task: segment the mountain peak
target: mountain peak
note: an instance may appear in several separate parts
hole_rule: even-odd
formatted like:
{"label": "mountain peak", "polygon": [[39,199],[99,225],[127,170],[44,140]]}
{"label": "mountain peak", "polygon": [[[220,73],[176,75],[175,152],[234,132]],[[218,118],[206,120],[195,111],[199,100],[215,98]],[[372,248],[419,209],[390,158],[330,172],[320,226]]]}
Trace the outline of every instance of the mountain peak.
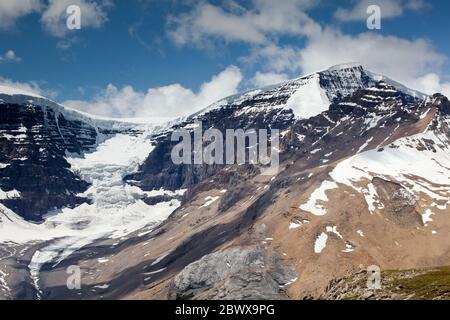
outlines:
{"label": "mountain peak", "polygon": [[335,65],[325,70],[328,71],[338,71],[346,69],[359,69],[361,70],[365,68],[362,65],[362,64],[355,62],[349,62],[351,63],[346,63]]}
{"label": "mountain peak", "polygon": [[426,103],[430,103],[430,104],[435,106],[444,111],[445,113],[450,114],[450,102],[447,97],[439,93],[437,93],[427,98],[427,99]]}

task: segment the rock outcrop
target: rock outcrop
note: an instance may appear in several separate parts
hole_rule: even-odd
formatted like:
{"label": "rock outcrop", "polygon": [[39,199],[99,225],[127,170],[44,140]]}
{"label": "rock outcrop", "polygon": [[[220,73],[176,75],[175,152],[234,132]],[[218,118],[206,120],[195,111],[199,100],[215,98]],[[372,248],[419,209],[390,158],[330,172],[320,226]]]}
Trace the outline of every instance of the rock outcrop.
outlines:
{"label": "rock outcrop", "polygon": [[177,299],[230,299],[234,300],[253,299],[265,299],[273,300],[287,298],[282,288],[296,277],[295,271],[281,264],[280,259],[268,258],[263,246],[251,246],[249,247],[236,247],[213,253],[205,256],[201,259],[187,266],[174,278],[170,293],[171,297]]}

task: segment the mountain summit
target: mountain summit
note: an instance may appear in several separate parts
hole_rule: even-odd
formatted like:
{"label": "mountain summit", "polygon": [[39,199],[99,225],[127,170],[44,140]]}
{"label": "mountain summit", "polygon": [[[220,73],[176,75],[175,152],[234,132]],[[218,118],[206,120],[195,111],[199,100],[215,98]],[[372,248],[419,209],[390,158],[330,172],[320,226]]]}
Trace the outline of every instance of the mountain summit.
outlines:
{"label": "mountain summit", "polygon": [[[93,117],[61,106],[41,97],[24,96],[22,92],[3,89],[0,95],[0,239],[0,297],[38,299],[91,299],[95,298],[198,299],[296,299],[343,296],[339,284],[353,283],[351,279],[374,264],[383,270],[400,270],[450,265],[448,238],[450,205],[450,102],[440,94],[426,96],[385,77],[369,71],[357,64],[344,64],[278,84],[226,98],[191,116],[163,126],[141,125]],[[224,132],[228,129],[280,129],[280,171],[272,176],[262,175],[264,166],[257,164],[232,165],[214,164],[174,164],[170,154],[176,142],[171,139],[173,131],[184,129],[192,136],[199,120],[203,126]],[[61,276],[74,261],[83,267],[82,288],[77,291],[68,290]]]}
{"label": "mountain summit", "polygon": [[351,94],[360,89],[369,87],[374,85],[381,80],[397,89],[397,90],[416,98],[423,99],[426,95],[417,91],[410,89],[391,79],[385,76],[374,73],[365,69],[362,65],[354,63],[355,64],[342,64],[331,67],[327,69],[278,84],[240,94],[227,98],[216,103],[203,111],[208,111],[226,105],[236,105],[245,103],[245,101],[258,101],[264,107],[284,107],[292,110],[296,118],[308,118],[319,114],[327,110],[331,103]]}

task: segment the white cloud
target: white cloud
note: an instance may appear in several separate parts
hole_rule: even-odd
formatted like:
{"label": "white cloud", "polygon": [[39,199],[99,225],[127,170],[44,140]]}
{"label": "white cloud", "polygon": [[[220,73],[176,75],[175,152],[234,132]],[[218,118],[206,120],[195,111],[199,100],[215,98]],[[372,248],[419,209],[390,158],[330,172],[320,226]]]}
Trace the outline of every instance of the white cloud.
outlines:
{"label": "white cloud", "polygon": [[27,15],[34,12],[38,12],[41,8],[42,4],[41,0],[0,0],[0,29],[9,29],[15,26],[15,23],[17,19]]}
{"label": "white cloud", "polygon": [[257,72],[254,76],[250,81],[251,84],[256,87],[263,87],[283,82],[287,80],[288,80],[288,76],[284,73],[279,73],[269,72],[265,73]]}
{"label": "white cloud", "polygon": [[17,56],[15,52],[12,50],[8,50],[5,54],[1,55],[0,56],[0,63],[5,62],[21,62],[22,60],[21,58]]}
{"label": "white cloud", "polygon": [[[259,63],[267,74],[282,74],[294,77],[307,73],[319,71],[334,65],[349,62],[356,62],[360,63],[372,71],[383,74],[403,83],[408,86],[426,93],[444,91],[447,87],[440,79],[436,80],[447,58],[435,50],[431,43],[424,39],[409,40],[392,36],[384,36],[380,34],[369,32],[356,35],[347,35],[338,30],[326,28],[321,32],[308,37],[303,47],[282,46],[272,43],[265,46],[253,46],[249,55],[241,59],[244,63],[251,64]],[[251,82],[256,85],[259,81],[255,77]],[[266,84],[270,81],[269,77],[267,82],[261,79],[260,84]],[[430,90],[431,86],[435,90]]]}
{"label": "white cloud", "polygon": [[109,0],[101,0],[97,1],[89,0],[49,0],[48,6],[47,6],[42,14],[41,21],[45,30],[56,37],[62,37],[66,35],[68,31],[66,24],[67,18],[66,10],[71,5],[76,5],[80,7],[81,11],[81,28],[100,28],[108,19],[106,11],[112,4]]}
{"label": "white cloud", "polygon": [[131,86],[126,86],[119,90],[115,85],[109,84],[104,92],[90,101],[67,101],[62,104],[87,112],[98,115],[110,117],[130,118],[137,117],[173,117],[189,115],[206,107],[224,97],[237,93],[239,85],[242,80],[242,75],[239,69],[234,66],[230,66],[207,82],[202,85],[197,93],[178,84],[174,84],[150,89],[146,92],[141,92],[137,91]]}
{"label": "white cloud", "polygon": [[36,95],[42,96],[49,93],[44,92],[44,90],[40,88],[39,84],[38,83],[33,81],[25,83],[21,82],[19,82],[4,78],[0,77],[0,86],[3,86],[13,88]]}
{"label": "white cloud", "polygon": [[268,43],[271,35],[275,36],[281,34],[297,35],[301,36],[320,31],[320,26],[303,11],[315,5],[319,1],[313,0],[287,0],[283,1],[261,0],[253,0],[252,9],[246,9],[236,5],[218,6],[203,2],[197,5],[190,12],[176,16],[171,16],[168,20],[169,27],[168,34],[179,45],[192,45],[203,46],[212,40],[223,40],[227,42],[242,42],[256,44]]}
{"label": "white cloud", "polygon": [[422,0],[358,0],[355,5],[351,8],[338,8],[334,15],[338,20],[346,22],[353,21],[363,21],[368,18],[367,9],[370,5],[377,5],[381,8],[381,12],[382,18],[391,18],[400,16],[404,14],[405,10],[413,10],[417,11],[426,8],[428,5]]}
{"label": "white cloud", "polygon": [[423,92],[428,94],[441,93],[445,95],[450,98],[450,82],[443,82],[439,75],[434,73],[429,73],[424,76],[417,79],[411,84]]}
{"label": "white cloud", "polygon": [[[279,46],[273,43],[263,47],[258,46],[253,48],[249,56],[243,58],[240,60],[250,64],[258,63],[265,69],[267,74],[271,73],[288,75],[292,77],[325,69],[334,65],[349,62],[356,62],[360,63],[372,71],[384,74],[407,85],[422,91],[423,89],[417,79],[429,73],[438,73],[446,59],[444,55],[437,52],[429,42],[423,39],[408,40],[392,36],[383,36],[379,34],[369,32],[356,35],[348,35],[336,30],[327,28],[320,32],[308,38],[304,47],[300,48],[291,46]],[[261,85],[267,82],[261,81]],[[257,84],[256,80],[252,83]]]}
{"label": "white cloud", "polygon": [[308,37],[304,47],[280,46],[273,43],[266,46],[254,46],[249,56],[244,57],[240,60],[250,64],[260,63],[267,73],[288,74],[291,78],[303,74],[322,70],[334,65],[349,62],[356,62],[360,63],[372,71],[384,74],[407,85],[422,90],[424,89],[416,86],[419,84],[418,79],[429,73],[439,73],[447,57],[437,52],[429,42],[423,39],[409,40],[392,36],[386,36],[369,32],[356,35],[348,35],[336,30],[326,28],[321,32]]}
{"label": "white cloud", "polygon": [[291,46],[287,46],[281,47],[274,43],[269,44],[264,46],[254,46],[251,50],[250,55],[242,58],[241,57],[241,61],[251,64],[262,62],[262,67],[266,70],[279,73],[283,71],[295,72],[299,71],[300,67],[300,61],[299,52],[298,48]]}
{"label": "white cloud", "polygon": [[346,35],[336,30],[326,29],[319,36],[311,37],[308,41],[305,47],[299,50],[300,62],[300,66],[304,72],[311,72],[344,62],[360,62],[370,70],[384,74],[404,83],[409,85],[416,79],[427,73],[440,70],[446,59],[445,56],[436,52],[432,45],[424,39],[408,40],[392,36],[385,36],[375,33],[364,33],[354,36]]}
{"label": "white cloud", "polygon": [[424,9],[428,9],[432,7],[431,3],[425,0],[410,0],[405,2],[405,8],[412,10],[419,11]]}
{"label": "white cloud", "polygon": [[107,11],[113,5],[111,0],[50,0],[46,1],[40,0],[0,0],[0,29],[10,29],[14,27],[17,19],[35,12],[42,13],[41,20],[43,27],[47,32],[56,37],[64,37],[69,31],[66,26],[67,16],[67,8],[71,5],[76,5],[80,7],[81,11],[81,28],[100,28],[108,20]]}
{"label": "white cloud", "polygon": [[[241,42],[249,45],[250,53],[239,61],[246,64],[261,67],[260,73],[256,73],[249,83],[255,85],[263,85],[299,75],[324,69],[336,64],[351,62],[359,62],[369,69],[386,75],[420,90],[424,90],[419,79],[428,74],[439,74],[447,57],[437,52],[430,42],[421,38],[412,40],[370,32],[348,35],[335,28],[322,27],[304,12],[316,5],[319,1],[288,1],[252,0],[251,9],[241,7],[234,2],[228,2],[228,5],[214,5],[203,1],[187,13],[169,19],[169,35],[178,45],[195,45],[201,47],[219,41],[226,43],[233,42]],[[366,9],[369,4],[379,4],[382,8],[383,17],[393,17],[402,15],[407,10],[421,10],[429,5],[423,0],[373,0],[355,0],[355,7],[348,9],[340,8],[336,13],[337,18],[348,21],[367,19]],[[288,36],[299,36],[305,40],[303,47],[295,46],[291,41],[289,45],[280,45],[280,38]]]}

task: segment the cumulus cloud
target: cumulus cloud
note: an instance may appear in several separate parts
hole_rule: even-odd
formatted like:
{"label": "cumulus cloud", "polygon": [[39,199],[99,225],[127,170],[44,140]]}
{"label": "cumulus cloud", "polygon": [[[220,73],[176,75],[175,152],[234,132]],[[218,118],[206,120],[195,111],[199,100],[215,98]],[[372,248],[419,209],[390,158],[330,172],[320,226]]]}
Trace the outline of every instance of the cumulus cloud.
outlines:
{"label": "cumulus cloud", "polygon": [[[214,5],[203,1],[188,12],[168,19],[169,35],[173,41],[179,45],[189,45],[204,46],[219,41],[226,43],[241,42],[249,45],[250,53],[239,60],[247,65],[259,65],[262,70],[249,81],[253,85],[266,85],[273,81],[283,80],[288,76],[292,77],[326,68],[336,64],[348,62],[359,62],[374,71],[385,74],[408,85],[421,85],[418,79],[430,73],[438,74],[447,57],[438,53],[428,41],[421,38],[413,40],[367,32],[355,35],[348,35],[335,28],[324,28],[305,13],[309,9],[317,5],[318,1],[303,1],[289,0],[276,2],[267,0],[253,0],[251,9],[241,7],[232,1],[227,5]],[[402,15],[406,10],[421,10],[429,5],[423,0],[408,1],[404,0],[358,0],[352,8],[339,8],[335,14],[338,19],[345,21],[353,21],[367,18],[366,9],[369,4],[381,5],[383,17],[393,17]],[[302,47],[292,45],[281,45],[279,39],[286,36],[297,36],[305,39]],[[423,86],[416,89],[424,90]]]}
{"label": "cumulus cloud", "polygon": [[64,37],[68,31],[66,24],[67,18],[67,8],[71,5],[76,5],[80,7],[81,11],[81,28],[100,28],[108,20],[107,13],[107,9],[112,6],[112,2],[108,0],[95,1],[91,0],[49,0],[48,6],[47,6],[42,14],[41,21],[45,30],[56,37]]}
{"label": "cumulus cloud", "polygon": [[204,46],[211,41],[218,40],[228,42],[242,42],[256,44],[268,43],[270,37],[281,34],[298,35],[305,35],[320,31],[320,26],[305,13],[305,9],[313,6],[319,1],[313,0],[287,0],[283,1],[261,0],[252,0],[252,9],[245,9],[234,2],[225,6],[219,6],[204,2],[197,5],[189,12],[176,16],[170,16],[168,20],[168,35],[179,45],[189,45]]}
{"label": "cumulus cloud", "polygon": [[137,117],[173,117],[189,115],[208,106],[220,99],[233,94],[237,93],[239,85],[242,80],[242,75],[240,69],[234,66],[230,66],[214,77],[209,81],[201,85],[200,89],[195,93],[190,89],[186,88],[179,84],[174,84],[166,86],[149,89],[145,92],[136,91],[132,86],[126,86],[120,89],[110,83],[103,93],[93,99],[93,101],[67,101],[63,103],[64,105],[90,113],[108,117],[130,118]]}
{"label": "cumulus cloud", "polygon": [[415,89],[426,92],[423,82],[417,80],[429,73],[439,73],[447,57],[437,52],[429,42],[423,39],[409,40],[392,36],[385,36],[375,33],[363,33],[355,36],[347,35],[335,30],[327,29],[320,36],[311,38],[303,49],[299,50],[301,68],[306,73],[311,72],[344,62],[359,62],[372,71],[386,75]]}
{"label": "cumulus cloud", "polygon": [[[347,35],[338,30],[326,28],[321,32],[307,38],[304,47],[280,46],[273,43],[262,47],[253,47],[250,54],[240,60],[246,63],[259,63],[268,74],[281,74],[293,77],[303,74],[322,70],[334,65],[349,62],[357,62],[374,72],[381,73],[416,89],[426,92],[423,82],[417,80],[430,72],[438,75],[447,57],[437,52],[429,42],[423,39],[409,40],[392,36],[386,36],[369,32],[356,35]],[[262,80],[259,84],[267,84],[268,82]],[[258,84],[256,77],[252,83]],[[270,82],[270,77],[265,78]]]}
{"label": "cumulus cloud", "polygon": [[304,72],[311,72],[344,62],[359,62],[376,72],[382,73],[399,80],[408,82],[433,70],[439,70],[447,58],[443,55],[438,53],[429,42],[423,39],[409,40],[392,36],[383,36],[377,33],[362,33],[358,35],[346,35],[338,31],[327,29],[318,36],[310,38],[305,47],[299,50],[300,62],[301,67]]}
{"label": "cumulus cloud", "polygon": [[42,4],[41,0],[0,0],[0,29],[9,29],[15,26],[16,20],[31,13],[40,11]]}
{"label": "cumulus cloud", "polygon": [[265,70],[279,73],[283,71],[296,72],[301,68],[300,61],[299,53],[299,49],[293,46],[280,46],[274,43],[269,44],[264,46],[254,46],[251,50],[249,55],[239,59],[245,63],[252,64],[260,63]]}
{"label": "cumulus cloud", "polygon": [[108,20],[107,11],[113,5],[111,0],[50,0],[46,1],[42,0],[0,0],[0,29],[10,29],[14,27],[17,19],[33,13],[40,13],[42,26],[50,34],[57,37],[64,37],[68,31],[66,24],[67,18],[67,8],[71,5],[76,5],[80,7],[81,11],[81,28],[100,28]]}
{"label": "cumulus cloud", "polygon": [[268,73],[257,72],[256,73],[250,81],[250,84],[256,87],[262,87],[274,84],[280,83],[285,81],[289,78],[287,74],[283,73],[267,72]]}
{"label": "cumulus cloud", "polygon": [[430,73],[416,79],[412,82],[412,86],[421,89],[421,91],[428,94],[441,93],[445,95],[450,99],[450,82],[443,81],[439,75],[435,73]]}
{"label": "cumulus cloud", "polygon": [[381,9],[382,18],[391,18],[400,16],[404,14],[405,10],[421,10],[427,7],[428,5],[425,1],[421,0],[359,0],[353,7],[349,8],[345,8],[341,7],[337,9],[334,15],[338,20],[346,22],[353,21],[362,21],[367,19],[367,8],[371,5],[378,5]]}
{"label": "cumulus cloud", "polygon": [[5,62],[21,62],[22,60],[21,58],[17,56],[15,52],[12,50],[8,50],[5,54],[1,55],[0,56],[0,63]]}
{"label": "cumulus cloud", "polygon": [[427,92],[424,81],[417,81],[428,74],[438,74],[448,57],[437,52],[430,42],[423,39],[409,40],[392,36],[386,36],[376,33],[368,32],[355,35],[347,35],[338,30],[326,28],[323,31],[307,38],[304,47],[282,46],[272,43],[266,46],[254,47],[249,55],[240,60],[246,63],[258,63],[264,68],[266,73],[286,74],[293,78],[302,74],[323,70],[334,65],[349,62],[357,62],[374,72],[381,73],[416,89]]}
{"label": "cumulus cloud", "polygon": [[38,83],[33,81],[27,82],[19,82],[4,78],[0,77],[0,86],[15,88],[25,92],[31,93],[32,94],[41,96],[46,95],[48,96],[49,92],[46,92],[42,89],[41,88]]}

